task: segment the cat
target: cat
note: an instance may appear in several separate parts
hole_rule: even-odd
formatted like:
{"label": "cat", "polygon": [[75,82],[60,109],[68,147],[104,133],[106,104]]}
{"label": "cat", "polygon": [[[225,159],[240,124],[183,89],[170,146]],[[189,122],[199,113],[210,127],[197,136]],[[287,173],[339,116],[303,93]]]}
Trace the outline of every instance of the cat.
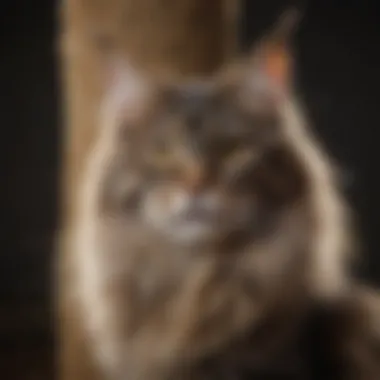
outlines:
{"label": "cat", "polygon": [[[379,373],[372,356],[365,364],[347,351],[364,339],[364,319],[355,317],[351,307],[359,305],[347,267],[350,247],[348,213],[334,176],[333,166],[308,129],[293,96],[290,53],[280,34],[273,33],[258,44],[249,59],[221,70],[219,74],[193,81],[153,77],[139,72],[127,62],[114,60],[112,79],[102,105],[97,139],[83,171],[82,186],[77,205],[79,213],[75,245],[76,288],[82,315],[94,355],[107,378],[117,380],[225,379],[246,378],[239,374],[243,368],[251,371],[250,378],[284,378],[269,371],[302,359],[303,352],[292,347],[304,331],[314,331],[324,318],[309,326],[310,315],[322,304],[326,307],[330,327],[345,323],[347,331],[333,343],[338,351],[336,361],[350,362],[353,369],[345,377],[376,379]],[[312,379],[311,371],[302,363],[291,378]]]}

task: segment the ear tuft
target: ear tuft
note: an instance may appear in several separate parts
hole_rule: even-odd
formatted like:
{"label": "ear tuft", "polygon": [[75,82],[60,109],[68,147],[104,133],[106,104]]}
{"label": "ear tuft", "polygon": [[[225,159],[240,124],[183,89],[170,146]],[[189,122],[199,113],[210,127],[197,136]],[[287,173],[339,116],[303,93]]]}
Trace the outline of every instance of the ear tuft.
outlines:
{"label": "ear tuft", "polygon": [[125,96],[130,95],[132,98],[143,90],[147,88],[147,81],[143,77],[129,61],[120,56],[114,56],[109,59],[107,66],[107,80],[106,91],[113,92],[123,93]]}
{"label": "ear tuft", "polygon": [[301,13],[295,8],[290,8],[281,14],[272,31],[267,36],[270,41],[282,44],[287,44],[293,37],[297,29],[300,22],[301,17]]}
{"label": "ear tuft", "polygon": [[294,8],[291,8],[281,15],[273,30],[265,36],[254,50],[252,57],[255,67],[273,83],[282,89],[286,88],[289,84],[292,68],[292,57],[289,46],[290,41],[296,30],[299,23],[300,15],[299,11]]}
{"label": "ear tuft", "polygon": [[112,55],[114,56],[108,58],[106,68],[104,96],[106,110],[112,114],[118,114],[122,113],[126,116],[130,115],[131,116],[138,111],[145,102],[146,99],[151,87],[147,79],[137,70],[132,65],[128,60],[121,56]]}

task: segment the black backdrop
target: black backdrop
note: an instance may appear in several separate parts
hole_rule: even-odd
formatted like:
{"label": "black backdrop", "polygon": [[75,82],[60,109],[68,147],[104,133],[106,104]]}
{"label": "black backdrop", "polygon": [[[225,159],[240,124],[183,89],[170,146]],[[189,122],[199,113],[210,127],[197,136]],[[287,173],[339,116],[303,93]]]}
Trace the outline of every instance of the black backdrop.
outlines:
{"label": "black backdrop", "polygon": [[[11,2],[7,0],[1,5],[0,22],[0,166],[1,170],[0,199],[1,210],[0,253],[0,371],[6,371],[4,379],[39,379],[42,372],[37,363],[39,358],[51,359],[52,344],[51,301],[51,269],[54,232],[57,225],[60,136],[58,89],[54,39],[56,20],[55,2],[46,0],[20,0]],[[376,0],[331,0],[325,1],[311,0],[305,9],[305,15],[296,38],[297,78],[300,96],[305,102],[316,132],[344,170],[347,195],[352,202],[363,242],[363,261],[360,274],[374,283],[380,283],[380,263],[377,253],[379,238],[377,231],[376,179],[378,150],[375,136],[380,125],[379,109],[380,67],[380,14],[376,9]],[[246,0],[241,29],[243,46],[247,48],[262,32],[272,24],[287,2],[268,0],[262,1]],[[24,374],[16,375],[17,369],[30,368]]]}

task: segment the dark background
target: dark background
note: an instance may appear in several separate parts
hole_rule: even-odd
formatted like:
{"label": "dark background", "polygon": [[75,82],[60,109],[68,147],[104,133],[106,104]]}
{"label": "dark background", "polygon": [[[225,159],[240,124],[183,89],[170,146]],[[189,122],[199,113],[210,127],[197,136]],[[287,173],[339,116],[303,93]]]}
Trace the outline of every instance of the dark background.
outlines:
{"label": "dark background", "polygon": [[[7,1],[1,6],[0,21],[0,179],[1,225],[0,240],[0,377],[6,380],[31,379],[52,380],[53,347],[52,288],[51,275],[54,235],[57,225],[60,138],[59,93],[55,40],[56,8],[52,0]],[[380,263],[376,249],[379,245],[377,226],[378,213],[375,198],[378,188],[376,181],[378,152],[380,148],[376,142],[380,119],[380,72],[380,14],[375,7],[377,0],[330,0],[324,1],[312,0],[307,5],[302,23],[296,37],[297,81],[301,98],[305,103],[316,132],[344,170],[345,189],[354,209],[363,244],[363,259],[359,274],[374,283],[380,283]],[[274,22],[279,12],[284,9],[285,1],[263,1],[245,0],[245,10],[242,20],[242,43],[246,48]]]}

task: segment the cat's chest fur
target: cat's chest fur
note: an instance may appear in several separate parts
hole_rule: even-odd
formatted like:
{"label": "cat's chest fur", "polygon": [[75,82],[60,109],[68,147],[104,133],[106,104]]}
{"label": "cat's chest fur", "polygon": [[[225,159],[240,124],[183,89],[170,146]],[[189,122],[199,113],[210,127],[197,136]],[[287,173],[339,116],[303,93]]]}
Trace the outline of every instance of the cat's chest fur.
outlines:
{"label": "cat's chest fur", "polygon": [[[192,366],[192,362],[207,357],[248,333],[251,326],[255,326],[269,312],[271,302],[276,303],[271,294],[278,294],[277,284],[283,283],[283,277],[291,274],[283,268],[288,266],[298,270],[289,260],[285,264],[276,258],[285,252],[268,251],[266,247],[255,247],[255,255],[251,252],[252,247],[248,246],[239,251],[223,252],[208,250],[192,250],[173,244],[150,232],[135,223],[123,225],[120,231],[116,225],[109,226],[112,233],[104,240],[109,250],[103,250],[103,263],[98,263],[104,268],[108,265],[109,275],[105,280],[103,290],[108,307],[115,310],[118,321],[119,331],[115,333],[122,337],[127,347],[141,360],[145,357],[155,356],[154,362],[164,363],[170,367],[170,362],[185,363],[184,367]],[[294,311],[298,308],[299,291],[295,291],[297,285],[289,276],[280,298],[295,305]],[[255,361],[260,362],[267,356],[259,340],[255,338]],[[269,334],[288,334],[286,323],[269,328]],[[271,276],[277,273],[277,281]],[[291,292],[293,301],[287,298]],[[275,266],[268,264],[276,262]],[[267,285],[268,280],[272,286]]]}
{"label": "cat's chest fur", "polygon": [[240,261],[226,255],[222,255],[212,250],[198,251],[189,249],[166,242],[154,235],[138,235],[132,232],[133,237],[125,237],[128,241],[127,249],[114,253],[117,257],[115,263],[120,267],[119,279],[123,284],[124,290],[128,288],[133,296],[130,301],[134,303],[133,312],[140,313],[141,321],[154,315],[160,315],[167,314],[168,319],[171,312],[185,314],[185,309],[189,308],[188,317],[199,313],[198,318],[208,309],[216,311],[236,295],[246,292],[248,301],[248,293],[254,289],[254,281],[249,275]]}

